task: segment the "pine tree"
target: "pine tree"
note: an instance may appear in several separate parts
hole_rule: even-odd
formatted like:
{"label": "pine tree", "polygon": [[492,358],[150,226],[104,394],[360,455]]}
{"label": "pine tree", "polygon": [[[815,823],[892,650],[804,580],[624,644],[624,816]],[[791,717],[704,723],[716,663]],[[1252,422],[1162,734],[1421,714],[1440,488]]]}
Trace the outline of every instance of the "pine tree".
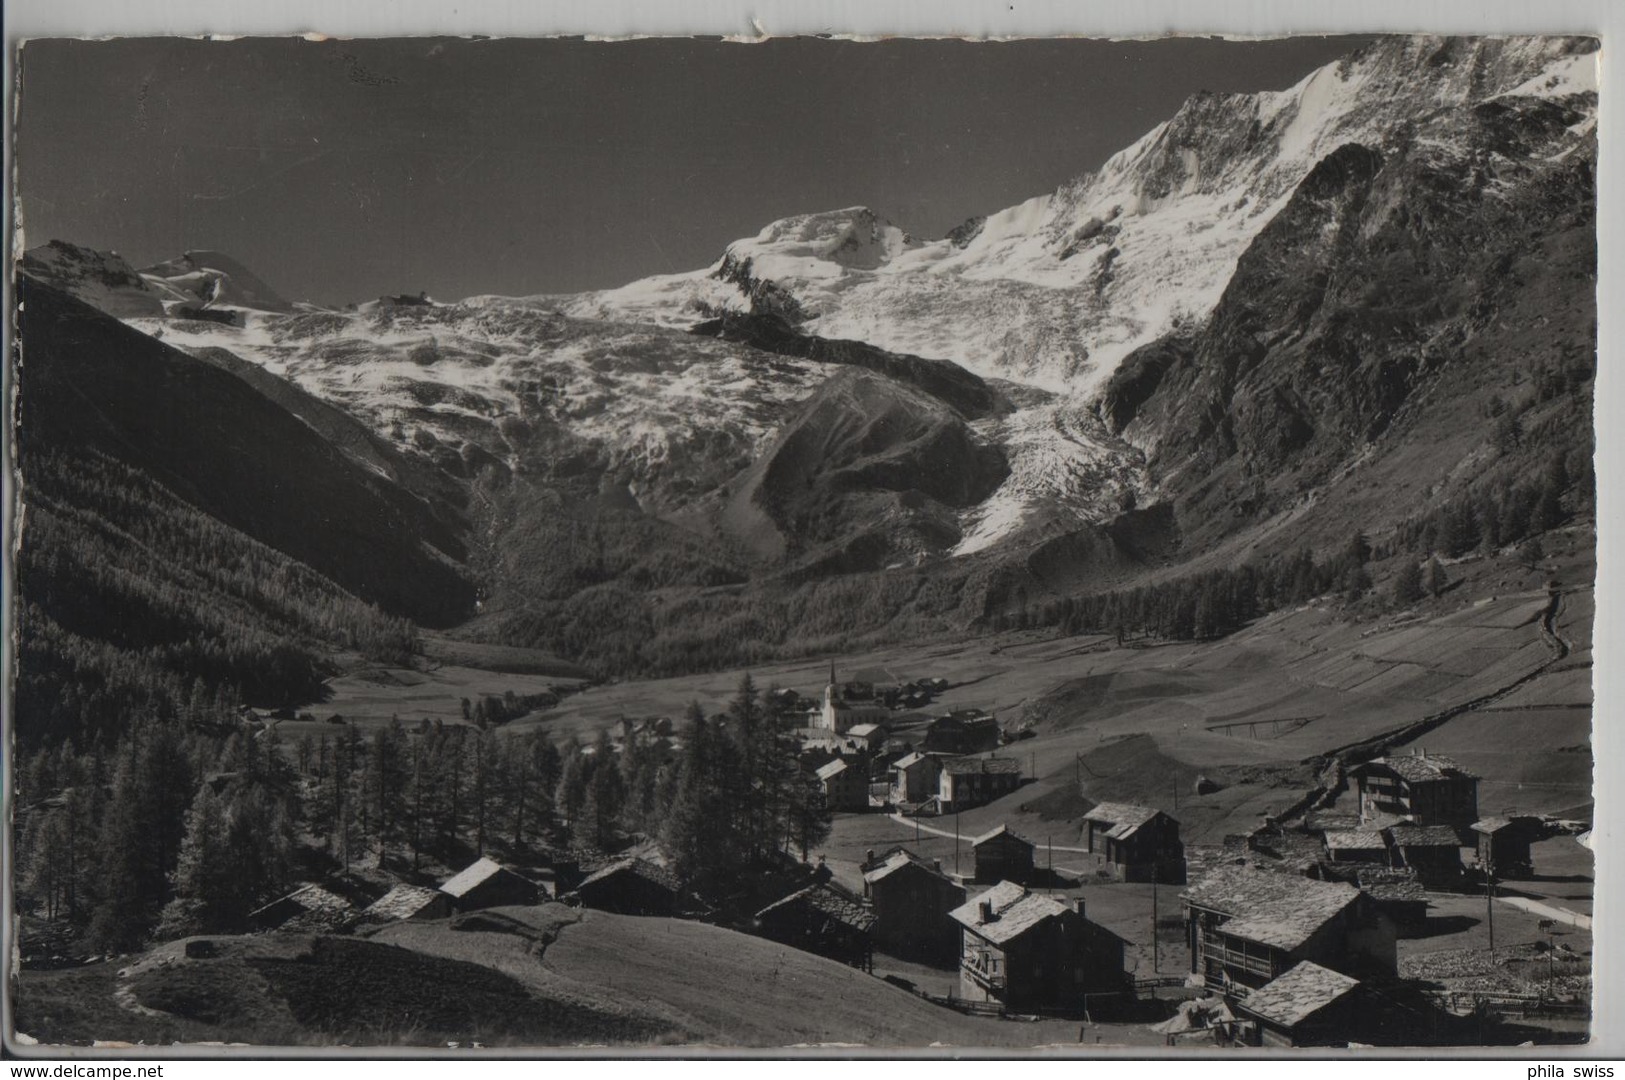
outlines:
{"label": "pine tree", "polygon": [[1369,562],[1372,554],[1371,546],[1367,537],[1360,531],[1356,531],[1349,541],[1344,554],[1346,565],[1363,566]]}
{"label": "pine tree", "polygon": [[588,774],[587,764],[584,756],[578,748],[564,760],[562,774],[558,784],[555,802],[558,813],[567,827],[573,828],[586,799]]}
{"label": "pine tree", "polygon": [[1534,515],[1537,528],[1541,531],[1548,531],[1561,525],[1565,517],[1562,502],[1563,496],[1569,486],[1569,478],[1565,458],[1559,454],[1553,456],[1542,479],[1537,507]]}
{"label": "pine tree", "polygon": [[159,937],[170,938],[231,928],[229,914],[239,894],[230,855],[223,806],[209,784],[203,784],[187,813],[185,831],[173,877],[174,899],[166,906],[161,919]]}
{"label": "pine tree", "polygon": [[1448,577],[1437,557],[1431,557],[1428,562],[1424,574],[1424,586],[1430,595],[1437,597],[1442,594],[1449,583]]}
{"label": "pine tree", "polygon": [[1394,603],[1399,606],[1407,606],[1421,599],[1424,594],[1422,570],[1416,562],[1409,558],[1404,558],[1392,585]]}
{"label": "pine tree", "polygon": [[797,850],[803,863],[807,860],[810,849],[826,840],[832,829],[831,814],[825,809],[822,793],[815,777],[808,773],[800,772],[796,783],[791,787],[788,811],[788,843]]}
{"label": "pine tree", "polygon": [[703,715],[693,716],[684,732],[684,754],[670,808],[666,816],[662,833],[662,847],[679,877],[688,885],[708,884],[711,867],[721,847],[720,837],[713,834],[712,810],[715,793],[709,790],[705,762],[712,752],[712,738],[709,723]]}
{"label": "pine tree", "polygon": [[1372,583],[1369,573],[1363,565],[1349,565],[1345,572],[1342,584],[1346,600],[1351,603],[1360,600],[1371,587]]}
{"label": "pine tree", "polygon": [[624,801],[624,784],[606,732],[601,732],[596,746],[580,812],[572,824],[572,833],[579,845],[601,849],[611,846],[614,836],[614,823],[621,813]]}

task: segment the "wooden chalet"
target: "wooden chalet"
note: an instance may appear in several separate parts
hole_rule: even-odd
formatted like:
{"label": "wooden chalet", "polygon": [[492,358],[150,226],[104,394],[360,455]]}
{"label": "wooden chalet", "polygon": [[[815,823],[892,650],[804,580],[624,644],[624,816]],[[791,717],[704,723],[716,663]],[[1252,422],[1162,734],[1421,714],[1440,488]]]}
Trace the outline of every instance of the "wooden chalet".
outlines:
{"label": "wooden chalet", "polygon": [[1268,1047],[1312,1047],[1343,1046],[1365,1033],[1360,1013],[1361,985],[1358,980],[1308,961],[1303,961],[1272,981],[1254,990],[1236,1004],[1238,1019],[1254,1021],[1253,1044]]}
{"label": "wooden chalet", "polygon": [[1394,976],[1397,968],[1395,924],[1374,899],[1351,884],[1316,881],[1305,877],[1245,867],[1221,867],[1181,893],[1193,974],[1200,976],[1208,987],[1240,996],[1275,979],[1306,959],[1356,978],[1374,974]]}
{"label": "wooden chalet", "polygon": [[1356,787],[1362,823],[1397,817],[1418,825],[1452,825],[1465,828],[1478,819],[1477,798],[1478,777],[1448,758],[1429,754],[1424,748],[1410,755],[1377,758],[1352,768],[1348,773]]}
{"label": "wooden chalet", "polygon": [[669,917],[676,911],[680,894],[679,881],[668,869],[645,859],[625,858],[610,864],[586,876],[573,891],[582,906],[609,912],[628,915]]}
{"label": "wooden chalet", "polygon": [[1458,882],[1465,872],[1460,853],[1465,841],[1461,830],[1449,825],[1421,825],[1399,824],[1386,829],[1395,854],[1395,864],[1412,868],[1424,884],[1431,887],[1452,885]]}
{"label": "wooden chalet", "polygon": [[1002,824],[972,841],[973,881],[979,884],[994,884],[1001,881],[1010,881],[1024,884],[1030,881],[1034,870],[1034,844],[1009,831],[1006,825]]}
{"label": "wooden chalet", "polygon": [[489,858],[482,857],[440,886],[440,890],[448,896],[453,911],[460,912],[510,905],[535,906],[540,900],[540,889],[538,885]]}
{"label": "wooden chalet", "polygon": [[1184,855],[1178,821],[1159,809],[1135,804],[1105,802],[1098,804],[1084,815],[1086,848],[1111,866],[1118,880],[1129,882],[1159,882],[1181,885],[1185,879]]}
{"label": "wooden chalet", "polygon": [[1425,925],[1429,904],[1425,889],[1414,870],[1407,868],[1387,868],[1373,866],[1357,868],[1355,884],[1378,904],[1380,909],[1393,920],[1397,928],[1404,930],[1415,930]]}
{"label": "wooden chalet", "polygon": [[929,725],[924,742],[925,749],[929,752],[958,755],[968,755],[997,749],[1000,742],[1000,731],[994,716],[980,710],[957,710],[938,717]]}
{"label": "wooden chalet", "polygon": [[1531,817],[1488,816],[1473,823],[1470,828],[1476,842],[1476,857],[1479,867],[1486,872],[1499,876],[1524,876],[1532,873],[1531,844],[1540,837],[1543,830],[1539,819]]}
{"label": "wooden chalet", "polygon": [[896,806],[910,806],[923,802],[938,793],[940,766],[937,759],[920,752],[909,752],[890,766],[891,787],[890,800]]}
{"label": "wooden chalet", "polygon": [[851,742],[865,751],[872,753],[883,749],[887,738],[886,728],[881,725],[873,723],[863,723],[855,725],[848,729],[846,735]]}
{"label": "wooden chalet", "polygon": [[900,846],[879,859],[871,857],[863,864],[864,896],[869,901],[875,920],[871,933],[876,943],[894,954],[912,956],[952,956],[959,941],[959,928],[949,914],[966,901],[966,889],[943,872],[939,861],[928,861]]}
{"label": "wooden chalet", "polygon": [[938,781],[938,805],[941,813],[952,813],[986,804],[1015,791],[1021,784],[1019,761],[1011,758],[950,757],[941,759]]}
{"label": "wooden chalet", "polygon": [[1364,863],[1387,865],[1391,862],[1387,836],[1383,830],[1370,828],[1356,829],[1326,830],[1323,837],[1328,859],[1335,863]]}
{"label": "wooden chalet", "polygon": [[869,804],[869,779],[865,769],[854,763],[836,759],[818,768],[815,775],[823,795],[825,808],[834,811],[855,811],[867,809]]}
{"label": "wooden chalet", "polygon": [[1124,943],[1122,938],[1086,918],[1082,898],[1071,905],[1031,892],[1015,882],[1002,882],[950,913],[962,930],[960,978],[961,995],[973,1001],[997,1002],[1010,1009],[1081,1011],[1086,995],[1118,993],[1130,985],[1123,969]]}
{"label": "wooden chalet", "polygon": [[830,881],[821,881],[791,894],[757,912],[753,920],[757,933],[771,940],[846,963],[866,971],[873,971],[873,928],[877,919],[862,900]]}

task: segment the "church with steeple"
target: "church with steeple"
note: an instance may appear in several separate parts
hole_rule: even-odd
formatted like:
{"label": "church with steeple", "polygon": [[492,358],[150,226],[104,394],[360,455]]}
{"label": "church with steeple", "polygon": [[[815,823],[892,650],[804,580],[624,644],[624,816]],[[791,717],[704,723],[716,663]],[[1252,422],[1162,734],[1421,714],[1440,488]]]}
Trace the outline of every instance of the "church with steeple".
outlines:
{"label": "church with steeple", "polygon": [[889,715],[889,710],[882,704],[873,701],[863,702],[849,700],[836,680],[835,665],[831,661],[829,681],[824,692],[821,709],[815,716],[813,726],[839,734],[846,734],[853,726],[882,723]]}

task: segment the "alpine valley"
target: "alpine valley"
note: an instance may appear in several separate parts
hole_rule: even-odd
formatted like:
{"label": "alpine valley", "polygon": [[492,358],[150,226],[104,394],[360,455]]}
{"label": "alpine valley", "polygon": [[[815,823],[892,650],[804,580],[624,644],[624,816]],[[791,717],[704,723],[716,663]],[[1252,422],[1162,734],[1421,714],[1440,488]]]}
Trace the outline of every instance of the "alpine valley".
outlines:
{"label": "alpine valley", "polygon": [[[150,267],[53,239],[21,257],[18,426],[25,512],[19,570],[24,609],[19,701],[43,714],[30,736],[114,723],[138,669],[166,672],[162,702],[227,693],[264,705],[312,702],[336,652],[410,654],[420,630],[446,641],[542,650],[596,678],[664,675],[1045,624],[1101,629],[1130,620],[1182,637],[1221,634],[1259,613],[1202,598],[1236,568],[1342,596],[1357,610],[1404,561],[1509,545],[1592,513],[1597,57],[1592,39],[1382,39],[1279,92],[1199,95],[1091,174],[927,240],[864,206],[788,217],[728,246],[711,266],[589,294],[444,299],[409,293],[338,306],[296,300],[298,282],[267,283],[222,252],[192,251]],[[1337,577],[1351,534],[1371,544],[1378,582]],[[94,672],[86,690],[62,694],[63,671]]]}

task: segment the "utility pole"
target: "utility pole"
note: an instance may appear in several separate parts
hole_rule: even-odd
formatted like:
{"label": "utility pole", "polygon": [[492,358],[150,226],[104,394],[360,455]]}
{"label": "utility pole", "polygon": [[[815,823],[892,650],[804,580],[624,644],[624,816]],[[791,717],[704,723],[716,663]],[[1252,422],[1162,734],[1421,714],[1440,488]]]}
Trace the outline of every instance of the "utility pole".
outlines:
{"label": "utility pole", "polygon": [[958,875],[960,871],[960,834],[959,811],[956,800],[956,807],[954,816],[955,860],[955,874]]}
{"label": "utility pole", "polygon": [[1160,965],[1159,945],[1157,932],[1158,928],[1158,883],[1160,875],[1154,867],[1153,874],[1153,900],[1152,921],[1153,977],[1157,976]]}
{"label": "utility pole", "polygon": [[1053,892],[1055,881],[1053,870],[1053,844],[1052,835],[1046,835],[1048,871],[1046,892]]}
{"label": "utility pole", "polygon": [[1486,862],[1485,874],[1487,923],[1491,965],[1495,964],[1495,944],[1493,914],[1493,854]]}

